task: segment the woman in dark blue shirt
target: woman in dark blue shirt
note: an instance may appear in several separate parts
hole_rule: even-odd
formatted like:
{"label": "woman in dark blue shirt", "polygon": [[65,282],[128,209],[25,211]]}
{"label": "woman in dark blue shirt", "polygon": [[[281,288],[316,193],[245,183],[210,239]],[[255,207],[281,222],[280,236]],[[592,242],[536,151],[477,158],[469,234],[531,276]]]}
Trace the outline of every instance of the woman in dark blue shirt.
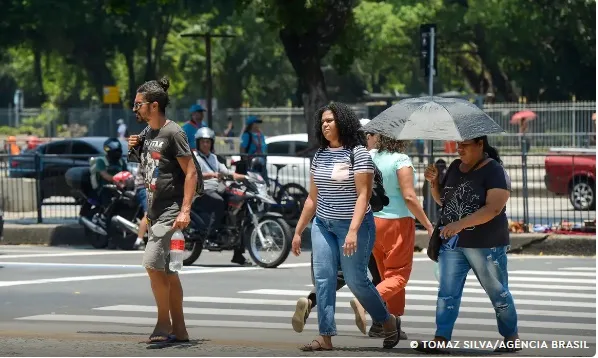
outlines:
{"label": "woman in dark blue shirt", "polygon": [[[455,322],[457,318],[464,286],[468,272],[472,269],[493,304],[496,314],[499,332],[504,338],[506,349],[500,350],[510,352],[520,350],[515,343],[518,342],[517,314],[514,302],[508,287],[507,256],[509,241],[508,222],[505,209],[511,190],[510,178],[504,169],[497,150],[489,145],[487,136],[458,143],[459,159],[451,163],[441,186],[439,182],[437,169],[432,165],[425,171],[425,178],[430,184],[435,202],[442,206],[441,213],[442,227],[441,231],[442,245],[439,252],[439,287],[436,311],[436,332],[434,341],[450,341]],[[433,354],[436,350],[420,343],[415,349]]]}

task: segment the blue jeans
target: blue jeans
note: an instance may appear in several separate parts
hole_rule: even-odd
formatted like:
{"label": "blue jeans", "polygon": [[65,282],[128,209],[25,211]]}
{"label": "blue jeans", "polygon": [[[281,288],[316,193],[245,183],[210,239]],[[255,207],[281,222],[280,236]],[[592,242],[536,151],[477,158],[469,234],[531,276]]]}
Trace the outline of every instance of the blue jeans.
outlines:
{"label": "blue jeans", "polygon": [[391,317],[380,295],[367,275],[368,265],[375,239],[375,225],[372,213],[366,214],[358,231],[357,238],[356,252],[351,256],[343,256],[343,245],[351,223],[351,219],[337,220],[316,218],[313,223],[311,235],[313,256],[313,267],[316,291],[319,332],[321,336],[333,336],[337,334],[335,319],[336,294],[338,266],[339,262],[347,285],[375,322],[385,322]]}
{"label": "blue jeans", "polygon": [[436,312],[436,335],[451,340],[452,333],[458,314],[464,285],[468,272],[472,269],[481,285],[486,292],[495,309],[499,333],[504,337],[512,337],[518,333],[516,308],[508,286],[507,257],[506,253],[508,249],[506,246],[490,248],[472,248],[452,247],[447,244],[443,244],[440,249],[438,262],[439,270],[439,287]]}
{"label": "blue jeans", "polygon": [[147,213],[148,206],[147,201],[147,192],[145,187],[141,187],[143,188],[138,188],[136,191],[136,196],[138,203],[141,207],[144,213]]}

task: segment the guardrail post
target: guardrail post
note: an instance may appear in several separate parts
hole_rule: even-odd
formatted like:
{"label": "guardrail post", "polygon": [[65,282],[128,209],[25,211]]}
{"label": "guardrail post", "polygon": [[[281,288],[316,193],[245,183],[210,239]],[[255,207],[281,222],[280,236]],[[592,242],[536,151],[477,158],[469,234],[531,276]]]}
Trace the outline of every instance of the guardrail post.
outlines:
{"label": "guardrail post", "polygon": [[37,212],[37,223],[42,223],[43,220],[42,215],[42,202],[43,202],[41,185],[42,175],[41,156],[36,151],[34,159],[36,178],[36,190]]}
{"label": "guardrail post", "polygon": [[524,225],[524,232],[528,232],[529,230],[528,226],[529,222],[529,213],[528,190],[527,167],[527,142],[528,138],[524,134],[521,138],[522,158],[522,163],[523,197],[523,203],[524,219],[523,217]]}

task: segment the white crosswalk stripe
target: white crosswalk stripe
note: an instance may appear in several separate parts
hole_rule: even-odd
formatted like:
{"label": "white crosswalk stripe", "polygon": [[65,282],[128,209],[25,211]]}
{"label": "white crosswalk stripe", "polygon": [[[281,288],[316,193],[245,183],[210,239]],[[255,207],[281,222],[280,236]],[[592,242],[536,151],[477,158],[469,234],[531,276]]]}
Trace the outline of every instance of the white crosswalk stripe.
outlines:
{"label": "white crosswalk stripe", "polygon": [[[557,271],[537,271],[523,270],[510,272],[509,283],[518,313],[518,325],[521,338],[525,340],[584,340],[591,344],[596,344],[596,295],[595,274],[584,268],[564,268]],[[296,299],[307,295],[312,286],[305,283],[284,288],[259,288],[239,291],[230,297],[208,296],[193,296],[184,298],[186,321],[189,327],[222,327],[287,330],[294,335],[290,322],[296,303]],[[457,321],[452,339],[499,339],[495,314],[490,301],[474,276],[468,276]],[[25,321],[104,323],[152,326],[155,322],[156,308],[152,305],[115,304],[91,309],[87,314],[45,314],[15,318]],[[407,302],[405,316],[402,317],[403,329],[410,337],[427,339],[434,334],[437,284],[435,280],[412,279],[407,286]],[[354,315],[348,302],[353,296],[346,286],[337,293],[337,306],[335,318],[339,332],[361,335],[354,324]],[[317,313],[315,308],[304,327],[308,334],[317,334]]]}

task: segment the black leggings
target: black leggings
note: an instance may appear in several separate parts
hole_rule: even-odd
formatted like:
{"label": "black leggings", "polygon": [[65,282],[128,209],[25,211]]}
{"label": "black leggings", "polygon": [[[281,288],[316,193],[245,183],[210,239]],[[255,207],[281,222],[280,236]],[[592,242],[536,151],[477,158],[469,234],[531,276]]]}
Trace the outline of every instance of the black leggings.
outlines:
{"label": "black leggings", "polygon": [[[368,264],[368,268],[372,276],[372,283],[376,286],[381,282],[381,278],[373,255],[371,255]],[[311,309],[317,305],[316,294],[315,282],[313,270],[313,252],[311,255],[311,275],[312,283],[314,287],[307,297],[311,302]],[[340,289],[346,285],[343,274],[339,267],[337,275],[337,282],[336,291],[340,290]]]}

